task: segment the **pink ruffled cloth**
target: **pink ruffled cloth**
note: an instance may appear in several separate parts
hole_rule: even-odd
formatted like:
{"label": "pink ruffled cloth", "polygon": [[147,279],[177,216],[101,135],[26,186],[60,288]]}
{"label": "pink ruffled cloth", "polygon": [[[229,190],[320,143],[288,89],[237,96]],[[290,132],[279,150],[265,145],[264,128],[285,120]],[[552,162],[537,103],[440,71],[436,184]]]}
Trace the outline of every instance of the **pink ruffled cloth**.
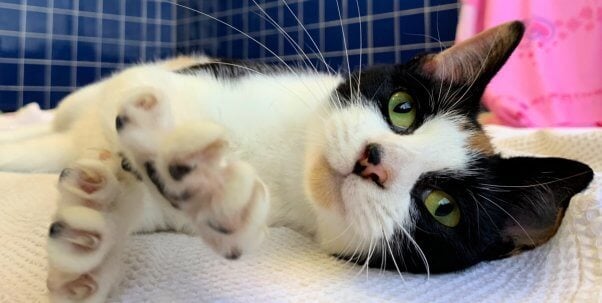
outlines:
{"label": "pink ruffled cloth", "polygon": [[525,37],[507,63],[490,84],[485,93],[483,100],[486,106],[495,116],[495,122],[507,125],[525,127],[558,126],[602,126],[602,0],[462,0],[462,6],[456,41],[461,41],[487,28],[512,20],[523,20],[527,26]]}

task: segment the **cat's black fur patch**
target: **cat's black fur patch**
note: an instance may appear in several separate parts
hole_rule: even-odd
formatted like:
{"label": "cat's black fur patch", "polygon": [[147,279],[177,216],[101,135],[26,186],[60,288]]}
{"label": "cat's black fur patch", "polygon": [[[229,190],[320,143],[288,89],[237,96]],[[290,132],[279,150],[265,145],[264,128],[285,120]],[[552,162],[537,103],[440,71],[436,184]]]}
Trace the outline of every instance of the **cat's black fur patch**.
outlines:
{"label": "cat's black fur patch", "polygon": [[[505,159],[498,156],[477,160],[470,169],[481,171],[477,174],[462,175],[451,172],[433,172],[422,177],[412,191],[412,200],[414,209],[415,227],[411,234],[428,261],[430,273],[454,271],[468,267],[482,261],[502,258],[524,250],[531,249],[547,240],[556,231],[558,216],[562,216],[571,197],[585,188],[593,178],[593,171],[586,165],[576,161],[558,158],[532,158],[524,157]],[[383,266],[390,269],[395,269],[394,258],[401,270],[413,272],[426,272],[426,267],[418,251],[407,239],[403,233],[399,232],[389,242],[404,245],[391,245],[393,255],[388,254],[384,259],[376,253],[370,260],[370,265],[377,267]],[[428,211],[422,199],[423,192],[430,189],[441,190],[454,197],[462,213],[460,223],[455,227],[451,228],[438,223]]]}
{"label": "cat's black fur patch", "polygon": [[167,199],[167,198],[165,190],[165,186],[163,182],[157,173],[154,162],[149,161],[144,163],[145,170],[148,177],[155,186],[159,193]]}
{"label": "cat's black fur patch", "polygon": [[[416,248],[404,231],[400,230],[391,238],[383,253],[372,254],[371,258],[352,256],[338,256],[360,262],[368,262],[369,266],[421,273],[427,271],[427,264],[423,261],[422,252],[428,263],[428,271],[436,273],[460,270],[482,261],[503,258],[521,251],[530,249],[547,241],[556,231],[571,197],[588,186],[593,177],[593,171],[586,165],[576,161],[557,158],[516,158],[506,159],[477,151],[463,171],[436,171],[425,173],[414,186],[411,194],[412,206],[413,230],[408,231],[420,248]],[[368,106],[378,108],[393,131],[401,135],[410,135],[430,118],[442,115],[460,117],[464,120],[460,127],[467,130],[480,131],[481,127],[477,121],[481,97],[487,84],[508,58],[520,40],[525,27],[521,23],[514,23],[498,29],[503,35],[481,35],[483,41],[473,40],[454,49],[455,54],[470,53],[469,59],[484,58],[475,62],[458,62],[446,57],[439,58],[429,54],[419,56],[404,64],[375,66],[353,74],[337,89],[337,98],[332,99],[338,105],[352,105],[362,102]],[[433,190],[440,190],[453,197],[459,208],[461,216],[458,225],[451,227],[441,224],[430,214],[423,201],[425,194]],[[399,129],[389,120],[388,105],[390,97],[399,90],[413,97],[416,116],[412,125],[406,129]],[[458,81],[458,71],[475,73],[461,76],[470,80]],[[354,173],[364,169],[356,164]],[[456,77],[446,78],[446,72]],[[458,70],[450,71],[455,63]],[[474,67],[466,69],[464,63]]]}
{"label": "cat's black fur patch", "polygon": [[[187,74],[191,74],[206,73],[218,79],[227,80],[235,80],[246,77],[250,75],[255,75],[259,74],[270,75],[287,73],[291,73],[291,69],[285,66],[276,64],[267,64],[256,62],[243,60],[223,59],[217,59],[211,62],[199,64],[184,68],[177,71],[178,73]],[[294,72],[301,72],[301,69],[295,69]]]}
{"label": "cat's black fur patch", "polygon": [[130,173],[135,176],[137,180],[141,181],[142,179],[142,175],[132,166],[130,161],[126,158],[124,154],[120,152],[118,155],[121,159],[120,165],[121,163],[121,168],[125,171]]}
{"label": "cat's black fur patch", "polygon": [[192,171],[192,167],[185,165],[175,164],[168,166],[168,170],[170,175],[175,181],[179,181],[181,180]]}

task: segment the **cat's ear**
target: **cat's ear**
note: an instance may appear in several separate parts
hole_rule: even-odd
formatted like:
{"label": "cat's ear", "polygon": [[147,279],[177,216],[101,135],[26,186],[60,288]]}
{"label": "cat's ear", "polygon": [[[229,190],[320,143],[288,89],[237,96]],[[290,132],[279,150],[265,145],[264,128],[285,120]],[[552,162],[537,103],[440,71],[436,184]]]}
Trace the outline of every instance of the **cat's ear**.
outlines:
{"label": "cat's ear", "polygon": [[487,30],[440,53],[426,56],[421,66],[422,72],[438,80],[456,84],[465,84],[474,81],[484,85],[489,82],[507,60],[522,38],[524,31],[524,25],[518,21],[514,21],[497,26]]}
{"label": "cat's ear", "polygon": [[495,184],[483,185],[487,190],[486,207],[489,212],[504,219],[500,229],[502,238],[514,244],[514,252],[535,247],[545,242],[554,235],[560,224],[572,196],[578,193],[588,186],[593,177],[593,170],[588,166],[580,162],[561,158],[547,158],[517,157],[506,159],[498,158],[492,168],[495,175]]}

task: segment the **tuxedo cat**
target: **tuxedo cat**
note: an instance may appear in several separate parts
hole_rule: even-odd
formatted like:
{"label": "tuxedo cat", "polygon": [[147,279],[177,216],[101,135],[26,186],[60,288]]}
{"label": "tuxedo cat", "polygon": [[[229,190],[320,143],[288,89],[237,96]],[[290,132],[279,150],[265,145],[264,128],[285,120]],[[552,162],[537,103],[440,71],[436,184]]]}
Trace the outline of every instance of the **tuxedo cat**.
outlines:
{"label": "tuxedo cat", "polygon": [[68,96],[58,107],[53,127],[36,133],[17,134],[0,144],[0,169],[15,171],[60,171],[58,209],[49,231],[48,249],[49,265],[48,286],[52,300],[60,301],[104,302],[113,284],[119,281],[120,254],[131,233],[169,229],[199,235],[215,252],[234,260],[260,243],[269,226],[287,226],[314,238],[326,253],[388,269],[421,273],[448,272],[464,269],[481,261],[508,257],[546,242],[556,232],[571,197],[586,187],[593,177],[592,169],[579,162],[557,158],[500,158],[476,119],[483,90],[517,46],[525,29],[520,22],[512,22],[498,26],[442,52],[420,56],[404,64],[374,66],[348,76],[306,69],[197,57],[185,58],[134,66]]}

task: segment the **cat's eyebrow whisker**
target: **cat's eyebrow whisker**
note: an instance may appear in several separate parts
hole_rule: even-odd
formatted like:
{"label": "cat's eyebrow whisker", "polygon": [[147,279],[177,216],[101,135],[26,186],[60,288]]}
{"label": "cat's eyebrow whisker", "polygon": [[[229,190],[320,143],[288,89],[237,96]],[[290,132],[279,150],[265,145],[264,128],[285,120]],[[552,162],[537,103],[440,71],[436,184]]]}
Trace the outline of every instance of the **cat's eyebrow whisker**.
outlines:
{"label": "cat's eyebrow whisker", "polygon": [[523,232],[532,244],[534,246],[536,245],[535,241],[532,238],[527,231],[514,216],[513,216],[497,203],[493,201],[494,200],[488,198],[483,195],[477,193],[477,195],[484,199],[488,201],[498,208],[513,220]]}
{"label": "cat's eyebrow whisker", "polygon": [[590,173],[588,171],[584,171],[584,172],[579,173],[562,178],[558,178],[555,180],[553,180],[545,182],[536,182],[535,184],[523,185],[499,185],[493,184],[481,183],[481,185],[483,185],[495,188],[526,188],[541,187],[545,186],[559,182],[564,181]]}
{"label": "cat's eyebrow whisker", "polygon": [[430,100],[429,100],[433,106],[434,109],[434,97],[432,93],[424,84],[424,83],[415,77],[410,73],[408,73],[408,76],[411,78],[424,88],[425,91],[429,94]]}
{"label": "cat's eyebrow whisker", "polygon": [[487,208],[483,207],[483,206],[479,201],[472,191],[469,190],[468,192],[469,192],[473,199],[483,210],[486,215],[489,219],[493,227],[499,232],[501,232],[495,223],[495,222],[487,210]]}
{"label": "cat's eyebrow whisker", "polygon": [[[473,197],[473,201],[475,202],[476,211],[477,233],[478,241],[480,237],[480,220],[479,216],[480,214],[480,210],[478,209],[482,208],[482,207],[476,198],[473,192],[469,189],[467,189],[467,192]],[[491,217],[490,218],[491,220]]]}

